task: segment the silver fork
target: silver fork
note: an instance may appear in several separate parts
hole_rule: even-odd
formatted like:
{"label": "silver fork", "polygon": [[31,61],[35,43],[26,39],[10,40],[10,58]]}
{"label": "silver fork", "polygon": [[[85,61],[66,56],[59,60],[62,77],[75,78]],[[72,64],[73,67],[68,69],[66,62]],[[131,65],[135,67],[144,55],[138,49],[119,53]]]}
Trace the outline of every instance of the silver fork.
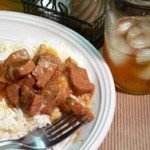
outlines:
{"label": "silver fork", "polygon": [[78,117],[71,112],[68,113],[64,115],[51,126],[52,125],[48,125],[42,128],[38,128],[29,133],[25,136],[19,139],[13,140],[9,140],[0,142],[0,149],[3,150],[1,149],[18,148],[31,149],[36,150],[40,150],[48,148],[53,146],[56,144],[57,144],[63,140],[68,137],[80,127],[84,124],[88,122],[86,115],[85,115]]}

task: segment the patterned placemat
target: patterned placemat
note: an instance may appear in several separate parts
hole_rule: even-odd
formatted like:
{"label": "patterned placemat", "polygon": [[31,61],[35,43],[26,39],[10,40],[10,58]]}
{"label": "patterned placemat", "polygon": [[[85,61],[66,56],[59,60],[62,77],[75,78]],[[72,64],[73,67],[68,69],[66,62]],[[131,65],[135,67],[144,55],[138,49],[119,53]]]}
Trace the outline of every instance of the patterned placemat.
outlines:
{"label": "patterned placemat", "polygon": [[116,109],[114,119],[109,132],[103,143],[99,149],[100,150],[149,150],[150,148],[150,95],[141,95],[141,96],[125,94],[126,93],[117,92],[117,98]]}

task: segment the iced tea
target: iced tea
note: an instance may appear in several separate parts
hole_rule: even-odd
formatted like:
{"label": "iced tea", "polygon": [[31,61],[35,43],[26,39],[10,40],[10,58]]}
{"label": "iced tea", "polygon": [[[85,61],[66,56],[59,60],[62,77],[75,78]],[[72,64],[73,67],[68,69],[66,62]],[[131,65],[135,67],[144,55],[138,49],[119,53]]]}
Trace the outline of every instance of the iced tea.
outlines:
{"label": "iced tea", "polygon": [[115,26],[110,30],[114,29],[111,32],[107,31],[105,33],[105,45],[103,51],[103,55],[105,59],[109,66],[114,78],[116,85],[125,91],[132,93],[139,94],[141,94],[150,93],[150,16],[148,17],[125,17],[118,20],[117,19]]}

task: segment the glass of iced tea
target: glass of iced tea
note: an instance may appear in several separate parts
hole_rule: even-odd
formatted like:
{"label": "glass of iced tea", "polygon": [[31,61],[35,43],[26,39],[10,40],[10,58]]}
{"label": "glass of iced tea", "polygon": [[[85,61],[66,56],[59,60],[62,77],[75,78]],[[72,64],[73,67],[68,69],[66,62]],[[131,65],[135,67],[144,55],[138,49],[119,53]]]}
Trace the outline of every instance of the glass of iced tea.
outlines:
{"label": "glass of iced tea", "polygon": [[107,12],[105,26],[105,42],[104,47],[102,51],[103,56],[107,63],[113,75],[114,80],[117,87],[126,92],[134,94],[150,94],[150,1],[144,0],[110,0],[107,6]]}

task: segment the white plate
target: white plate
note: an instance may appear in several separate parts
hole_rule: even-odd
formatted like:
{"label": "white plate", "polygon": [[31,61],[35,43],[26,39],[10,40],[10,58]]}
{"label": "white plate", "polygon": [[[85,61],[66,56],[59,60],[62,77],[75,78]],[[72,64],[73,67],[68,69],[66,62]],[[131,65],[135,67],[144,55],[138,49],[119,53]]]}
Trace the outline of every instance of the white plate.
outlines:
{"label": "white plate", "polygon": [[95,120],[82,128],[81,133],[75,143],[71,141],[64,144],[62,143],[60,144],[58,149],[69,150],[94,150],[98,148],[104,139],[109,129],[114,115],[115,105],[115,101],[116,97],[115,92],[114,83],[109,69],[102,57],[94,47],[86,40],[78,34],[71,30],[66,27],[52,21],[39,17],[14,12],[0,11],[0,39],[12,40],[14,41],[19,40],[34,39],[36,43],[44,40],[48,40],[53,41],[52,44],[57,50],[61,50],[64,44],[67,48],[63,50],[72,57],[79,62],[79,64],[87,69],[91,81],[95,84],[96,88],[95,93],[93,99],[93,111],[95,115]]}

